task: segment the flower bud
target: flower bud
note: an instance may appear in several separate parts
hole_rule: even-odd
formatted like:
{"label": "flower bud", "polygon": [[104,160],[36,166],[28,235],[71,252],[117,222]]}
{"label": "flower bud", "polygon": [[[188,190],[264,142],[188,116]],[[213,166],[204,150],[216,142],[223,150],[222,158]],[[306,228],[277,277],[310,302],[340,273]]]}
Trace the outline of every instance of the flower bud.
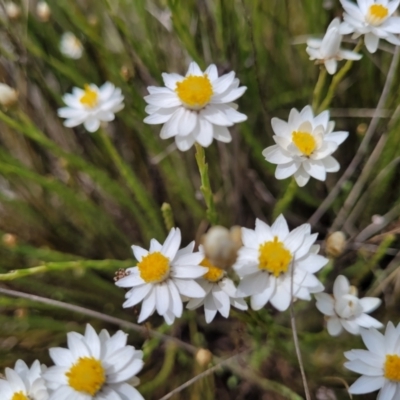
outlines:
{"label": "flower bud", "polygon": [[204,236],[203,234],[202,242],[205,254],[212,264],[219,268],[226,269],[230,267],[236,260],[238,247],[237,240],[235,240],[235,233],[233,233],[226,228],[221,226],[212,226]]}
{"label": "flower bud", "polygon": [[17,91],[6,84],[2,83],[0,83],[0,105],[1,105],[7,108],[13,105],[17,102],[18,98],[18,93]]}
{"label": "flower bud", "polygon": [[15,247],[17,244],[17,239],[16,235],[8,233],[7,233],[2,236],[2,241],[5,246],[11,248]]}
{"label": "flower bud", "polygon": [[326,241],[326,253],[331,257],[337,257],[342,254],[346,246],[346,238],[343,232],[339,231],[337,231],[328,236],[327,240]]}
{"label": "flower bud", "polygon": [[199,365],[204,367],[208,365],[211,362],[212,358],[212,354],[209,350],[201,348],[201,349],[198,350],[195,357],[196,360]]}
{"label": "flower bud", "polygon": [[45,22],[49,21],[51,15],[51,11],[49,6],[45,1],[41,1],[37,3],[36,9],[36,13],[41,22]]}
{"label": "flower bud", "polygon": [[9,2],[5,4],[5,10],[7,15],[9,19],[13,20],[17,20],[20,16],[21,14],[21,10],[20,6],[19,6],[13,2]]}

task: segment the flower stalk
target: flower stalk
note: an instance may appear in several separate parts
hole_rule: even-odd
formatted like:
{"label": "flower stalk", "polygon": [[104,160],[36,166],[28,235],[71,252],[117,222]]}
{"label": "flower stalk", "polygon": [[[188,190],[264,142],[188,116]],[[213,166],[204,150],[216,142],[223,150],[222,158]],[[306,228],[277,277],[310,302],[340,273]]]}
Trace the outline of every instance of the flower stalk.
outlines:
{"label": "flower stalk", "polygon": [[195,156],[197,164],[199,169],[201,180],[201,185],[200,189],[204,197],[207,208],[206,214],[207,218],[211,225],[218,225],[218,215],[216,211],[213,195],[209,179],[208,168],[208,164],[206,163],[205,156],[204,148],[200,145],[196,143],[196,152]]}

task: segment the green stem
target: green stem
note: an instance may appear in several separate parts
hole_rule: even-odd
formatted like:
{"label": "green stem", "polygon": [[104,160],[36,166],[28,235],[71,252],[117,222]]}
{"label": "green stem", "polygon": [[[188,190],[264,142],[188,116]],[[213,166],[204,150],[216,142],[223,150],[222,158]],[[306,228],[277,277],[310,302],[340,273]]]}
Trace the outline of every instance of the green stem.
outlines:
{"label": "green stem", "polygon": [[204,150],[202,146],[196,143],[196,152],[195,156],[199,170],[201,179],[201,185],[200,189],[204,197],[205,202],[207,207],[206,215],[209,222],[213,225],[218,225],[218,216],[215,207],[215,205],[208,174],[208,165],[205,160],[205,154]]}
{"label": "green stem", "polygon": [[127,268],[133,265],[135,263],[131,260],[123,260],[125,261],[117,260],[76,260],[78,261],[56,262],[45,263],[39,266],[10,271],[6,273],[0,274],[0,281],[8,281],[26,277],[32,275],[54,271],[62,271],[70,269],[87,269],[106,270],[110,269],[115,270],[119,268]]}
{"label": "green stem", "polygon": [[172,343],[168,343],[166,348],[164,361],[161,369],[157,375],[148,382],[140,386],[140,392],[143,394],[148,394],[154,392],[154,390],[161,386],[168,378],[171,374],[174,368],[175,358],[176,358],[177,348],[176,344]]}
{"label": "green stem", "polygon": [[[352,66],[354,61],[349,59],[340,70],[337,74],[335,74],[329,87],[326,96],[318,108],[317,114],[329,108],[329,107],[339,84],[343,79]],[[363,44],[361,39],[356,46],[354,50],[356,53],[360,50]]]}
{"label": "green stem", "polygon": [[169,231],[170,231],[175,225],[174,217],[171,205],[168,203],[164,202],[161,207],[161,211],[163,216],[165,226],[168,232]]}
{"label": "green stem", "polygon": [[275,219],[287,209],[293,200],[295,196],[298,186],[294,178],[293,177],[291,181],[289,184],[286,189],[284,194],[277,202],[274,208],[273,213],[273,218]]}
{"label": "green stem", "polygon": [[313,93],[312,108],[315,112],[317,112],[323,88],[326,80],[327,72],[326,68],[324,66],[320,66],[320,71],[318,79]]}
{"label": "green stem", "polygon": [[125,162],[119,154],[106,132],[101,129],[98,134],[102,140],[105,147],[120,173],[125,180],[129,188],[136,198],[139,204],[143,209],[147,215],[157,236],[163,237],[165,232],[164,228],[161,222],[160,214],[157,207],[154,202],[146,192],[146,190],[143,186],[130,167]]}

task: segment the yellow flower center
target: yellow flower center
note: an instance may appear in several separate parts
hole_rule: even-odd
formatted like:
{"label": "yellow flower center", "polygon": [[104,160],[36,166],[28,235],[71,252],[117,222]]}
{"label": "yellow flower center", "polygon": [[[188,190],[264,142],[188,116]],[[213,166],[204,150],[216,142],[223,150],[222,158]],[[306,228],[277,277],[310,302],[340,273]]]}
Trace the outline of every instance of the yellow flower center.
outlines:
{"label": "yellow flower center", "polygon": [[388,16],[389,12],[388,8],[380,4],[374,4],[369,7],[368,13],[366,17],[367,22],[373,25],[380,25],[387,16]]}
{"label": "yellow flower center", "polygon": [[292,140],[293,142],[296,146],[304,155],[309,156],[312,154],[316,147],[316,141],[312,134],[305,132],[301,132],[295,131],[293,132],[292,133]]}
{"label": "yellow flower center", "polygon": [[100,361],[92,357],[81,357],[76,364],[74,364],[66,374],[68,380],[69,386],[79,392],[83,392],[92,396],[94,396],[102,387],[106,380],[105,371]]}
{"label": "yellow flower center", "polygon": [[208,268],[208,271],[202,276],[206,279],[211,282],[216,282],[220,280],[224,275],[224,270],[214,266],[210,261],[209,259],[205,258],[204,258],[200,264],[200,265]]}
{"label": "yellow flower center", "polygon": [[10,399],[13,400],[29,400],[27,396],[21,391],[19,392],[14,393],[12,398]]}
{"label": "yellow flower center", "polygon": [[159,252],[154,252],[142,258],[142,259],[137,265],[139,269],[141,278],[147,283],[163,281],[167,276],[169,272],[170,268],[169,259]]}
{"label": "yellow flower center", "polygon": [[386,355],[386,359],[384,365],[384,377],[390,380],[400,382],[400,356],[398,355]]}
{"label": "yellow flower center", "polygon": [[81,96],[80,101],[83,105],[90,108],[94,108],[98,103],[98,96],[99,98],[97,91],[93,90],[90,86],[86,84],[84,87],[84,94]]}
{"label": "yellow flower center", "polygon": [[202,108],[208,104],[213,94],[213,88],[209,79],[206,74],[203,76],[196,76],[190,75],[183,80],[182,82],[178,82],[175,90],[177,94],[180,99],[187,107],[191,109],[198,110]]}
{"label": "yellow flower center", "polygon": [[267,271],[277,277],[281,274],[288,272],[289,265],[292,259],[292,255],[290,251],[285,248],[283,243],[279,241],[276,235],[272,241],[265,242],[259,246],[259,269]]}

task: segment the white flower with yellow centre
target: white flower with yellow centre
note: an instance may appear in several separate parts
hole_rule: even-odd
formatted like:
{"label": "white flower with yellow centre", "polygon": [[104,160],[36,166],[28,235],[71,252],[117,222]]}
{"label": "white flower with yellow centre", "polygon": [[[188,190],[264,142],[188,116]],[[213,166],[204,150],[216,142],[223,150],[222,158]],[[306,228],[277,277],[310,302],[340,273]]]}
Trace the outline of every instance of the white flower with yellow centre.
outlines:
{"label": "white flower with yellow centre", "polygon": [[23,360],[18,360],[15,365],[15,369],[5,368],[5,379],[0,379],[0,400],[45,400],[49,399],[48,390],[42,375],[46,368],[45,366],[40,364],[38,360],[34,361],[30,369]]}
{"label": "white flower with yellow centre", "polygon": [[305,186],[311,177],[321,181],[325,181],[327,172],[337,172],[340,168],[339,163],[331,155],[348,136],[348,132],[341,131],[333,132],[335,124],[329,120],[329,111],[324,111],[315,117],[310,106],[307,106],[300,112],[293,108],[290,113],[288,122],[282,120],[277,118],[272,118],[271,124],[275,134],[273,138],[276,144],[265,149],[262,153],[267,161],[278,165],[274,175],[278,179],[284,179],[293,175],[298,185]]}
{"label": "white flower with yellow centre", "polygon": [[165,87],[148,87],[149,95],[144,98],[148,104],[145,111],[150,115],[143,120],[149,124],[164,124],[159,135],[163,139],[174,137],[178,150],[185,151],[192,147],[195,141],[204,147],[208,147],[214,139],[224,142],[230,142],[232,138],[228,128],[236,123],[247,120],[247,116],[236,111],[237,105],[232,102],[238,99],[245,92],[246,87],[239,87],[239,79],[235,78],[235,74],[233,71],[218,78],[216,65],[211,65],[203,72],[196,63],[192,62],[185,77],[175,73],[162,73]]}
{"label": "white flower with yellow centre", "polygon": [[208,324],[214,319],[218,311],[225,318],[229,318],[230,307],[232,306],[241,310],[247,310],[248,307],[246,303],[243,299],[236,296],[236,288],[232,280],[226,275],[226,271],[213,265],[207,258],[204,258],[200,264],[206,268],[207,268],[207,272],[200,278],[196,280],[204,290],[206,294],[204,297],[190,300],[187,305],[187,308],[193,310],[203,305],[204,305],[205,319]]}
{"label": "white flower with yellow centre", "polygon": [[69,58],[74,59],[80,59],[83,53],[83,46],[80,40],[71,32],[65,32],[62,36],[60,42],[60,50],[63,55]]}
{"label": "white flower with yellow centre", "polygon": [[365,35],[365,45],[370,53],[376,52],[380,39],[384,39],[393,44],[399,46],[400,44],[400,38],[395,34],[400,34],[400,17],[393,15],[400,4],[400,0],[357,0],[357,4],[347,0],[340,0],[345,11],[343,18],[345,22],[342,22],[340,29],[341,34],[346,34],[353,33],[353,38],[357,38],[362,35]]}
{"label": "white flower with yellow centre", "polygon": [[106,81],[100,88],[93,84],[85,85],[84,89],[74,87],[71,94],[68,93],[63,96],[63,100],[67,106],[62,108],[58,109],[58,116],[62,118],[67,118],[64,122],[64,126],[69,127],[74,127],[83,124],[87,131],[94,132],[98,130],[101,122],[106,122],[113,121],[116,113],[124,108],[124,97],[121,92],[121,88],[117,88],[111,83]]}
{"label": "white flower with yellow centre", "polygon": [[348,279],[342,275],[339,275],[334,282],[333,291],[333,296],[326,293],[319,293],[314,295],[317,301],[316,306],[322,313],[326,315],[327,323],[327,328],[330,335],[335,336],[339,335],[343,330],[343,328],[352,334],[357,335],[360,333],[360,328],[380,328],[383,326],[379,321],[366,314],[375,310],[381,304],[381,300],[378,298],[367,297],[360,299],[357,296],[357,292],[356,288],[350,285]]}
{"label": "white flower with yellow centre", "polygon": [[389,322],[384,335],[375,329],[361,329],[361,336],[368,350],[352,350],[345,353],[345,356],[349,361],[344,364],[347,369],[363,375],[350,386],[349,391],[352,394],[361,394],[368,393],[380,390],[377,399],[382,400],[396,400],[400,399],[400,323],[396,329],[392,322]]}
{"label": "white flower with yellow centre", "polygon": [[335,74],[337,69],[337,62],[341,60],[358,60],[362,58],[362,55],[348,50],[344,50],[340,48],[342,37],[339,31],[340,25],[340,18],[335,18],[330,24],[322,40],[318,39],[307,39],[307,46],[306,50],[310,57],[310,60],[317,60],[318,63],[324,63],[326,69],[329,74]]}
{"label": "white flower with yellow centre", "polygon": [[137,266],[126,270],[128,275],[118,280],[115,285],[125,288],[132,288],[124,295],[127,299],[123,305],[126,309],[142,302],[141,310],[138,321],[139,323],[145,320],[156,311],[159,315],[163,316],[167,324],[173,324],[175,317],[181,317],[183,309],[182,296],[193,298],[201,298],[205,296],[205,292],[195,280],[207,272],[207,268],[199,266],[204,256],[199,252],[193,253],[194,241],[180,251],[181,235],[179,228],[172,228],[163,245],[152,238],[149,251],[137,246],[132,246],[133,253],[138,262]]}
{"label": "white flower with yellow centre", "polygon": [[49,352],[55,366],[49,368],[44,374],[48,387],[52,390],[49,400],[143,400],[141,394],[132,386],[125,382],[138,379],[134,376],[143,368],[143,353],[132,346],[126,345],[128,335],[120,330],[111,337],[106,330],[102,330],[98,336],[92,327],[88,323],[84,335],[71,331],[67,335],[68,349],[62,348],[51,348]]}
{"label": "white flower with yellow centre", "polygon": [[258,311],[269,302],[280,311],[284,311],[290,306],[291,298],[292,277],[293,275],[293,297],[306,300],[311,300],[310,293],[317,293],[322,291],[324,287],[320,281],[313,275],[329,262],[325,257],[318,255],[319,246],[314,244],[318,234],[311,234],[311,228],[309,224],[304,224],[290,232],[284,216],[280,215],[271,226],[258,219],[256,221],[255,230],[242,228],[242,236],[243,246],[239,251],[237,261],[233,267],[241,279],[236,295],[240,297],[251,296],[251,308]]}

